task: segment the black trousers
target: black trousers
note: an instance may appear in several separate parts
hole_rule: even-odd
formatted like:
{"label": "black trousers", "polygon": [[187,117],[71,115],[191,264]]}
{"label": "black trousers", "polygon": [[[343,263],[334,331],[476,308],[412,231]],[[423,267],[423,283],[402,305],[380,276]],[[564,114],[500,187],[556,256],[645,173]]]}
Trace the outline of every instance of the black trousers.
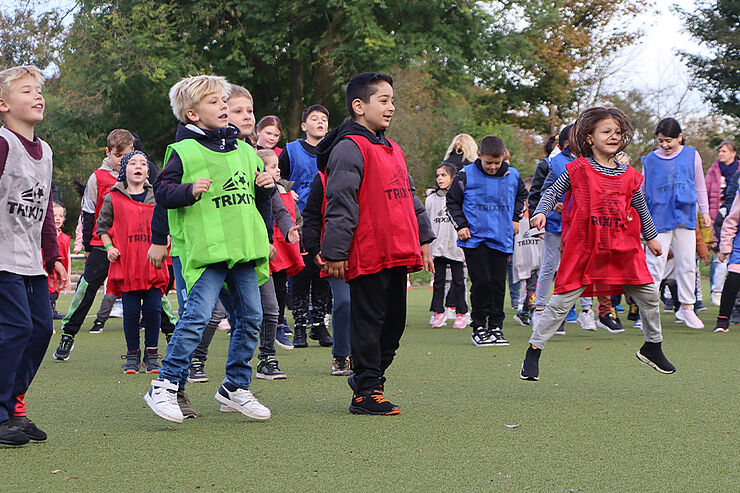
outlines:
{"label": "black trousers", "polygon": [[369,391],[382,385],[385,381],[384,373],[393,360],[405,327],[406,317],[406,280],[407,270],[404,266],[382,270],[375,274],[359,276],[349,281],[351,302],[350,307],[351,318],[350,329],[351,350],[354,368],[354,373],[348,381],[355,392]]}
{"label": "black trousers", "polygon": [[446,306],[455,307],[458,314],[466,314],[468,310],[466,299],[466,286],[464,274],[464,262],[452,260],[445,257],[436,257],[433,259],[435,268],[433,288],[433,295],[430,308],[431,312],[440,313],[445,312],[444,300],[446,277],[446,266],[449,265],[451,270],[452,281],[448,292]]}
{"label": "black trousers", "polygon": [[733,312],[733,309],[735,305],[737,296],[740,289],[740,274],[735,272],[728,272],[728,273],[722,292],[719,312],[719,316],[730,318]]}
{"label": "black trousers", "polygon": [[488,328],[502,327],[505,315],[503,310],[506,286],[507,267],[510,254],[498,251],[482,244],[475,248],[463,248],[471,282],[470,298],[471,302],[471,325],[474,329],[488,326]]}
{"label": "black trousers", "polygon": [[272,273],[273,282],[278,305],[278,324],[287,325],[285,317],[285,313],[287,296],[287,270],[283,270]]}
{"label": "black trousers", "polygon": [[74,336],[78,333],[94,301],[97,292],[104,282],[108,275],[108,271],[110,263],[104,250],[97,248],[93,248],[85,262],[85,266],[83,275],[80,279],[68,313],[61,328],[63,333]]}
{"label": "black trousers", "polygon": [[292,283],[293,317],[296,325],[305,326],[309,324],[324,324],[324,316],[328,313],[331,297],[331,291],[328,279],[320,277],[320,270],[313,261],[306,259],[307,263],[302,271],[292,277]]}

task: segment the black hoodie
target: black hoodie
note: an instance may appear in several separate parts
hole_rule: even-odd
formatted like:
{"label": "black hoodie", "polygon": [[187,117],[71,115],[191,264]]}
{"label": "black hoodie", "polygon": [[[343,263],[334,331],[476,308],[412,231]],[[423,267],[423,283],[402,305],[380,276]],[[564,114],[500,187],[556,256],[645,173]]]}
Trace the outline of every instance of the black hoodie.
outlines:
{"label": "black hoodie", "polygon": [[[317,166],[320,171],[326,170],[327,176],[326,194],[327,202],[325,218],[326,226],[321,251],[324,258],[331,261],[347,260],[350,247],[359,216],[359,205],[357,197],[362,183],[364,167],[364,159],[360,150],[354,142],[346,138],[349,134],[362,136],[375,145],[391,146],[381,131],[377,136],[368,129],[352,120],[347,120],[341,125],[328,133],[317,146]],[[417,196],[413,195],[415,212],[419,230],[420,245],[429,243],[435,239],[424,205]],[[410,175],[409,182],[412,193],[416,190]],[[306,227],[304,216],[304,229]]]}

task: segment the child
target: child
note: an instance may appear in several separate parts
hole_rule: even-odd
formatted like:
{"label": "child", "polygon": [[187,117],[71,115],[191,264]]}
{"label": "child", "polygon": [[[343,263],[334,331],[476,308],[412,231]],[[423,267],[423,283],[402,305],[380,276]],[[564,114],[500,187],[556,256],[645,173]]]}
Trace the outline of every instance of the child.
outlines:
{"label": "child", "polygon": [[[107,136],[106,156],[100,168],[93,173],[88,180],[82,203],[83,229],[83,241],[86,253],[86,259],[84,272],[78,284],[68,312],[61,323],[62,335],[58,346],[54,353],[54,358],[61,361],[67,361],[74,346],[74,338],[79,331],[94,301],[97,292],[108,276],[109,261],[101,239],[97,233],[97,221],[104,198],[116,181],[120,167],[121,158],[133,150],[134,138],[128,130],[115,129]],[[91,329],[95,333],[102,332],[102,326],[96,325]]]}
{"label": "child", "polygon": [[545,344],[562,322],[573,303],[587,289],[597,295],[612,295],[622,290],[634,299],[641,313],[645,343],[636,354],[637,358],[662,373],[674,373],[675,368],[664,355],[661,348],[662,339],[657,289],[647,268],[640,240],[641,231],[652,253],[661,256],[661,246],[640,189],[642,177],[633,167],[614,162],[614,156],[629,144],[633,129],[627,117],[619,109],[595,107],[581,113],[574,126],[570,143],[574,155],[581,157],[567,164],[567,169],[543,196],[530,221],[540,231],[545,225],[546,215],[565,192],[571,191],[572,202],[563,214],[564,236],[564,250],[553,295],[541,316],[536,320],[520,375],[523,380],[539,380],[538,360]]}
{"label": "child", "polygon": [[433,268],[429,245],[433,238],[430,224],[420,200],[413,195],[414,188],[408,172],[402,150],[384,135],[394,114],[392,78],[386,74],[371,72],[357,75],[349,83],[346,90],[346,101],[351,119],[327,135],[318,147],[318,154],[327,169],[325,230],[320,255],[326,260],[325,270],[332,278],[349,280],[351,296],[351,339],[354,374],[348,380],[354,394],[349,409],[352,414],[392,415],[400,413],[400,407],[389,402],[383,395],[385,372],[392,362],[405,326],[406,316],[406,272]]}
{"label": "child", "polygon": [[273,115],[269,115],[262,118],[258,123],[256,127],[257,140],[256,145],[256,150],[267,149],[273,150],[278,157],[279,157],[282,151],[282,148],[277,147],[282,133],[282,124],[278,116]]}
{"label": "child", "polygon": [[43,120],[45,103],[42,93],[43,77],[36,66],[19,66],[0,71],[0,118],[4,124],[0,131],[0,198],[3,210],[0,249],[3,253],[0,259],[0,445],[23,445],[31,440],[38,441],[45,440],[48,436],[22,413],[14,413],[19,399],[25,394],[43,359],[52,334],[53,320],[49,305],[47,271],[54,272],[60,282],[65,284],[67,275],[58,252],[51,197],[52,164],[52,152],[49,146],[35,135],[34,126]]}
{"label": "child", "polygon": [[738,241],[738,224],[740,220],[740,202],[736,196],[729,213],[725,219],[721,230],[719,262],[728,262],[728,274],[722,290],[719,313],[714,332],[719,333],[729,332],[730,320],[740,287],[740,241]]}
{"label": "child", "polygon": [[454,166],[450,164],[442,163],[437,168],[435,173],[436,177],[437,189],[426,198],[425,207],[428,215],[431,220],[433,232],[436,238],[431,245],[431,253],[434,263],[434,289],[430,309],[434,314],[431,323],[432,327],[441,327],[445,325],[446,319],[444,301],[447,266],[451,268],[452,282],[450,289],[455,297],[450,305],[455,307],[456,315],[454,328],[464,328],[467,324],[466,280],[464,273],[464,252],[456,243],[457,235],[449,217],[446,204],[446,196],[456,174]]}
{"label": "child", "polygon": [[200,75],[183,79],[172,87],[169,95],[173,112],[180,122],[175,143],[168,147],[165,160],[166,166],[160,175],[161,183],[156,194],[157,203],[167,209],[174,247],[178,249],[182,258],[182,272],[188,292],[188,298],[184,314],[177,324],[157,378],[145,396],[145,401],[156,414],[165,419],[181,423],[184,417],[177,400],[177,392],[184,390],[193,352],[197,346],[225,281],[234,304],[232,313],[234,317],[224,380],[215,396],[217,401],[252,418],[269,419],[270,410],[258,402],[249,390],[252,373],[249,363],[258,342],[262,312],[258,286],[267,280],[269,248],[266,227],[256,208],[268,200],[274,190],[274,181],[270,175],[261,171],[261,162],[251,146],[237,141],[238,129],[228,125],[228,100],[230,85],[223,77]]}
{"label": "child", "polygon": [[[529,222],[529,213],[526,201],[524,214],[519,224],[519,232],[515,236],[512,256],[513,276],[516,282],[526,281],[523,290],[524,299],[519,305],[515,318],[523,325],[532,325],[530,317],[531,313],[534,309],[534,302],[536,295],[537,276],[542,260],[543,244],[541,234],[532,234]],[[531,176],[524,179],[525,187],[529,193],[532,180]]]}
{"label": "child", "polygon": [[[66,209],[58,203],[53,203],[53,214],[57,237],[57,243],[63,266],[68,273],[71,269],[70,244],[71,240],[70,236],[62,232],[61,228],[65,222],[66,214]],[[69,277],[65,282],[61,282],[53,273],[49,277],[49,289],[50,303],[54,320],[64,319],[64,315],[60,313],[56,310],[56,302],[61,291],[69,289]]]}
{"label": "child", "polygon": [[125,374],[137,374],[142,363],[140,345],[140,320],[142,320],[145,332],[145,350],[143,362],[147,373],[159,373],[158,339],[160,326],[161,299],[169,282],[169,275],[166,264],[156,269],[148,263],[146,255],[151,235],[151,224],[155,200],[151,185],[147,182],[148,172],[148,159],[142,151],[132,151],[122,158],[117,182],[106,196],[97,221],[97,229],[111,264],[109,271],[108,285],[111,292],[121,297],[123,305],[123,321],[127,352],[123,357],[127,361],[122,365]]}
{"label": "child", "polygon": [[[642,158],[644,181],[642,188],[651,215],[658,233],[657,239],[664,251],[672,249],[676,264],[675,276],[678,286],[678,295],[681,307],[676,313],[676,319],[695,329],[705,328],[703,323],[692,309],[696,300],[695,291],[697,201],[706,227],[711,224],[705,181],[701,158],[695,148],[684,145],[684,138],[679,124],[674,118],[665,118],[659,122],[655,132],[659,147]],[[664,278],[666,257],[646,252],[646,259],[648,267],[656,285]]]}
{"label": "child", "polygon": [[457,243],[463,250],[471,281],[471,311],[472,341],[477,346],[502,346],[509,345],[503,334],[502,328],[505,315],[503,309],[506,286],[507,264],[512,253],[514,236],[518,233],[519,222],[522,216],[527,193],[519,172],[504,161],[506,150],[503,140],[494,136],[487,136],[481,142],[477,159],[474,163],[467,165],[457,175],[447,195],[447,207],[457,233]]}
{"label": "child", "polygon": [[254,146],[257,141],[257,136],[255,130],[254,101],[250,92],[245,88],[238,85],[232,84],[232,91],[228,100],[229,108],[229,122],[235,126],[240,130],[240,138],[251,145]]}
{"label": "child", "polygon": [[[292,286],[293,317],[295,323],[293,345],[298,348],[308,347],[306,329],[310,327],[308,337],[318,341],[319,345],[329,347],[334,343],[324,321],[331,302],[331,289],[328,281],[320,276],[320,271],[316,264],[308,259],[304,268],[291,279]],[[297,194],[297,204],[301,213],[305,205],[310,184],[317,172],[316,145],[323,139],[327,132],[329,114],[327,109],[320,105],[312,105],[305,109],[302,115],[301,129],[306,133],[306,138],[287,143],[285,150],[280,156],[280,171],[282,176],[293,182],[292,191]]]}

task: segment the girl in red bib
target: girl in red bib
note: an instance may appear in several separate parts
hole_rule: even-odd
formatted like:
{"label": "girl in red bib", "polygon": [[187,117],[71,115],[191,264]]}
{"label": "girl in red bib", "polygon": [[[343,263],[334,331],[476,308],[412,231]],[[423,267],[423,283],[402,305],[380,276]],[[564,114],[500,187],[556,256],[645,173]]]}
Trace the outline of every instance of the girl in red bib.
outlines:
{"label": "girl in red bib", "polygon": [[116,183],[104,200],[97,223],[97,229],[111,263],[108,276],[108,287],[112,293],[120,295],[123,301],[124,331],[127,347],[126,362],[122,365],[126,374],[138,373],[141,363],[139,322],[142,317],[145,331],[145,346],[144,363],[147,373],[159,373],[158,341],[160,324],[161,299],[167,288],[169,276],[166,264],[157,269],[146,260],[151,236],[151,224],[155,201],[154,194],[148,182],[148,159],[142,151],[133,151],[122,157],[120,172]]}
{"label": "girl in red bib", "polygon": [[569,208],[563,211],[563,254],[555,285],[554,293],[543,313],[536,322],[520,375],[523,380],[539,380],[538,360],[545,344],[560,325],[578,297],[618,294],[624,292],[635,300],[642,316],[645,343],[636,354],[637,358],[662,373],[674,373],[675,368],[664,355],[661,348],[662,336],[658,303],[659,295],[646,264],[640,237],[641,232],[648,248],[657,257],[663,252],[645,200],[640,190],[642,175],[628,164],[618,164],[613,157],[630,143],[633,131],[629,119],[618,109],[597,107],[586,110],[578,117],[569,139],[573,153],[579,158],[566,165],[567,169],[543,196],[531,219],[532,226],[541,230],[546,222],[546,214],[552,210],[559,197],[568,191],[572,198]]}

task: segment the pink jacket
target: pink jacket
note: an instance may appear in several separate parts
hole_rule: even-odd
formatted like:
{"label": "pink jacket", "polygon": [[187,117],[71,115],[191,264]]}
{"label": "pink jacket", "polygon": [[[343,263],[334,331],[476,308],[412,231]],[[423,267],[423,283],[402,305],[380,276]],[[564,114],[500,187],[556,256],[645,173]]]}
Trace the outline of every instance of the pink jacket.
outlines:
{"label": "pink jacket", "polygon": [[[732,251],[733,247],[733,242],[738,232],[738,224],[740,221],[740,199],[736,196],[731,209],[725,219],[722,227],[720,243],[720,252],[725,253],[729,255]],[[728,271],[740,273],[740,264],[728,264]]]}
{"label": "pink jacket", "polygon": [[722,190],[721,189],[721,182],[722,176],[718,161],[715,161],[710,167],[706,175],[706,185],[709,207],[709,213],[712,220],[714,220],[722,202],[721,197]]}

